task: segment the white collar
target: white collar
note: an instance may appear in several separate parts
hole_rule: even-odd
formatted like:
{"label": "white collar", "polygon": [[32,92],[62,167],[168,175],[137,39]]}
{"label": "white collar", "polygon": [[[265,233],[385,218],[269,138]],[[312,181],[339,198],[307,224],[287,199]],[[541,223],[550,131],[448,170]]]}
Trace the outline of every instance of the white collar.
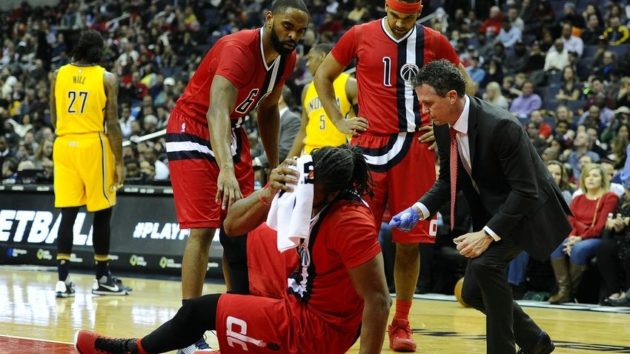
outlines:
{"label": "white collar", "polygon": [[454,125],[450,126],[459,133],[466,134],[468,133],[470,102],[470,100],[466,94],[465,97],[465,104],[462,112],[457,120]]}
{"label": "white collar", "polygon": [[398,39],[393,36],[389,31],[391,31],[385,17],[381,20],[381,26],[384,32],[390,39],[396,43],[399,43],[406,39],[413,34],[416,29],[417,26],[415,26],[402,37],[403,38]]}

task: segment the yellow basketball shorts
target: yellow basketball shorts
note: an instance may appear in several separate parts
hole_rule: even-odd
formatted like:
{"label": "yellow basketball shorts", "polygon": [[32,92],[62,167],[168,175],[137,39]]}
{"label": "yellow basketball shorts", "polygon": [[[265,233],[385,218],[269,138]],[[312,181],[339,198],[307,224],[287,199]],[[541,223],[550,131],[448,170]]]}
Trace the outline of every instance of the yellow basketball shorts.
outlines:
{"label": "yellow basketball shorts", "polygon": [[87,134],[75,134],[56,137],[53,150],[55,207],[60,208],[81,206],[85,205],[90,212],[102,210],[114,206],[116,202],[116,192],[114,188],[114,157],[110,147],[109,141],[103,133],[91,133]]}

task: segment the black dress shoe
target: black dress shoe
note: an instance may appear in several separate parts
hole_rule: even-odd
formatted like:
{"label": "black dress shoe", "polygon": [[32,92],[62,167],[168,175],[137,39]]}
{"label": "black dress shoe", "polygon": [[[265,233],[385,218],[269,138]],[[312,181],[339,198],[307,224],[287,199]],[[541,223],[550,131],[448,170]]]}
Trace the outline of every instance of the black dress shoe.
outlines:
{"label": "black dress shoe", "polygon": [[531,351],[526,352],[521,348],[516,354],[547,354],[551,353],[555,350],[555,346],[551,339],[547,333],[543,331],[540,335],[538,341]]}

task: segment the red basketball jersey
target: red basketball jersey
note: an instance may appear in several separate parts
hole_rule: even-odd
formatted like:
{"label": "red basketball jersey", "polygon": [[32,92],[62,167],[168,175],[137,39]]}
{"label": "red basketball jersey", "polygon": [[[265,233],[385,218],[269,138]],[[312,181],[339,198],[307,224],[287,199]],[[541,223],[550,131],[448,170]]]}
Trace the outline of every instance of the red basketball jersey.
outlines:
{"label": "red basketball jersey", "polygon": [[288,55],[279,57],[269,66],[264,59],[262,36],[262,28],[253,30],[244,30],[222,37],[208,52],[198,67],[183,94],[176,103],[176,108],[202,124],[206,124],[206,116],[210,103],[210,93],[211,85],[215,75],[219,75],[226,78],[238,89],[238,93],[235,106],[230,114],[231,120],[237,120],[245,115],[257,106],[276,87],[283,84],[288,77],[293,71],[296,60],[295,51]]}
{"label": "red basketball jersey", "polygon": [[[307,269],[302,269],[293,275],[299,275],[299,280],[306,281],[305,292],[302,296],[308,304],[307,310],[313,314],[340,328],[357,328],[361,321],[363,306],[363,300],[356,292],[347,270],[359,266],[372,259],[381,251],[377,233],[370,210],[361,202],[340,201],[332,205],[329,210],[323,212],[318,223],[313,227],[309,241],[310,263]],[[290,292],[295,289],[290,284]]]}
{"label": "red basketball jersey", "polygon": [[434,60],[445,59],[455,64],[460,64],[459,57],[446,38],[438,32],[418,24],[403,38],[397,39],[386,32],[386,19],[384,18],[353,27],[342,36],[332,51],[334,58],[343,66],[350,64],[353,59],[357,59],[356,72],[358,87],[359,116],[364,117],[369,121],[368,134],[393,134],[416,131],[418,127],[429,123],[429,115],[423,115],[421,123],[419,103],[412,82],[422,66]]}
{"label": "red basketball jersey", "polygon": [[313,225],[309,239],[296,249],[280,253],[277,249],[277,233],[264,223],[249,233],[247,243],[248,269],[250,276],[250,295],[240,295],[228,294],[221,296],[217,310],[216,323],[217,335],[222,353],[297,353],[302,354],[345,353],[356,341],[362,318],[364,302],[355,290],[349,271],[371,260],[381,252],[376,229],[369,209],[358,201],[338,201],[320,213]]}

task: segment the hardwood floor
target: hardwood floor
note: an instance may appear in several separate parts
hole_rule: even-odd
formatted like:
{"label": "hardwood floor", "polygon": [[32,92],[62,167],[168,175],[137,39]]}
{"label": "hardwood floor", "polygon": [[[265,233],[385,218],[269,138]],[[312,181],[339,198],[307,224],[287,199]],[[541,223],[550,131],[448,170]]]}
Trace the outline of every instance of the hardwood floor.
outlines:
{"label": "hardwood floor", "polygon": [[[93,279],[91,275],[72,274],[72,279],[77,285],[75,298],[56,299],[54,292],[56,273],[52,271],[35,270],[31,268],[0,266],[0,354],[29,353],[74,353],[71,344],[74,332],[79,328],[92,329],[111,336],[136,337],[144,335],[174,315],[180,305],[180,284],[178,280],[163,280],[136,278],[124,278],[125,283],[134,289],[131,295],[122,297],[104,296],[93,296],[90,291]],[[594,311],[588,307],[567,306],[583,310],[525,307],[526,311],[551,335],[557,345],[556,353],[630,353],[630,313],[619,313]],[[450,297],[442,296],[440,300],[415,299],[412,309],[411,322],[420,353],[485,353],[485,317],[477,311],[462,307]],[[205,284],[204,293],[225,291],[223,285]],[[208,342],[216,346],[216,339],[212,333],[207,332]],[[358,353],[358,345],[354,345],[349,353]]]}

